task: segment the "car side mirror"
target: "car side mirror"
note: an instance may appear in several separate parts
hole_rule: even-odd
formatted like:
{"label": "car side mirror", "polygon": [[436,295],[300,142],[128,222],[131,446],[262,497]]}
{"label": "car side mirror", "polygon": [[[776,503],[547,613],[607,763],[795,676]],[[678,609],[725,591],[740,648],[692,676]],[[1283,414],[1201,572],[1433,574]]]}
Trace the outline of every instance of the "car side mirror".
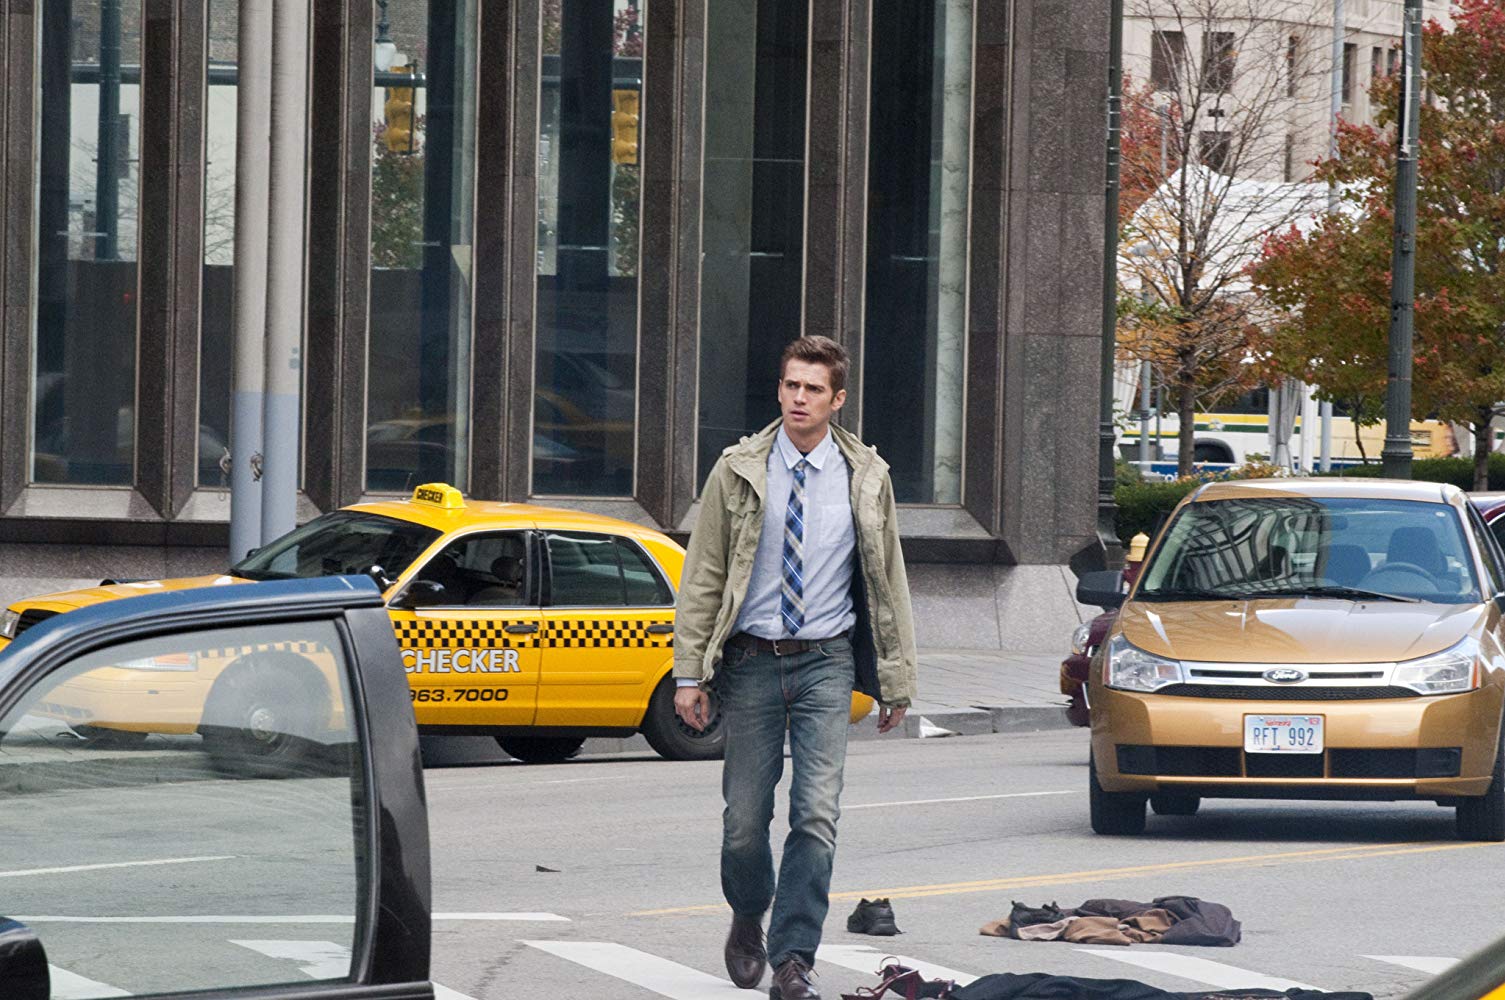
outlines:
{"label": "car side mirror", "polygon": [[7,1000],[48,1000],[51,996],[50,972],[44,947],[33,931],[25,925],[11,919],[0,917],[0,983],[5,983]]}
{"label": "car side mirror", "polygon": [[384,568],[378,564],[373,564],[366,571],[366,575],[374,581],[379,589],[385,591],[391,586],[392,582],[385,572]]}
{"label": "car side mirror", "polygon": [[1120,608],[1126,598],[1121,571],[1098,571],[1084,574],[1079,578],[1076,589],[1076,601],[1081,604],[1101,607],[1108,610]]}
{"label": "car side mirror", "polygon": [[447,602],[447,588],[440,582],[429,580],[413,580],[400,597],[393,603],[393,607],[409,609],[442,605]]}

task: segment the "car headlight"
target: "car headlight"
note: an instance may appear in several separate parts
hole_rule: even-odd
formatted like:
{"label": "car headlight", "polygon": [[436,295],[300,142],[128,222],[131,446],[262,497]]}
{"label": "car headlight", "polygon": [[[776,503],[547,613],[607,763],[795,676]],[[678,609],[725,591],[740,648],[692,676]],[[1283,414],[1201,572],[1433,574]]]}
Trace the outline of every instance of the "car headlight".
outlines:
{"label": "car headlight", "polygon": [[1168,685],[1183,682],[1183,672],[1181,662],[1152,654],[1133,646],[1119,633],[1108,643],[1105,672],[1107,686],[1117,689],[1144,692],[1152,692]]}
{"label": "car headlight", "polygon": [[1467,637],[1453,647],[1440,653],[1397,664],[1391,680],[1394,685],[1410,688],[1424,695],[1450,694],[1474,690],[1479,684],[1479,672],[1480,647],[1475,639]]}
{"label": "car headlight", "polygon": [[1091,628],[1090,623],[1082,623],[1073,632],[1071,640],[1071,647],[1073,654],[1082,655],[1087,654]]}
{"label": "car headlight", "polygon": [[0,637],[11,640],[15,637],[20,615],[17,611],[7,609],[0,618]]}

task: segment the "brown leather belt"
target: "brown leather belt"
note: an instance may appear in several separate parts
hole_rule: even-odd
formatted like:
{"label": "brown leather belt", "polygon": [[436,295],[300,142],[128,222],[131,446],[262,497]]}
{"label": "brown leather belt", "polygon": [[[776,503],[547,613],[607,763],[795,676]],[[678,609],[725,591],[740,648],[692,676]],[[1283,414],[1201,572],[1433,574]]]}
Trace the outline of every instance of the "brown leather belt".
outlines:
{"label": "brown leather belt", "polygon": [[751,649],[758,653],[782,656],[800,654],[816,649],[819,645],[839,639],[847,638],[846,634],[820,639],[802,639],[788,638],[772,640],[742,632],[734,635],[727,641],[727,645],[747,649]]}

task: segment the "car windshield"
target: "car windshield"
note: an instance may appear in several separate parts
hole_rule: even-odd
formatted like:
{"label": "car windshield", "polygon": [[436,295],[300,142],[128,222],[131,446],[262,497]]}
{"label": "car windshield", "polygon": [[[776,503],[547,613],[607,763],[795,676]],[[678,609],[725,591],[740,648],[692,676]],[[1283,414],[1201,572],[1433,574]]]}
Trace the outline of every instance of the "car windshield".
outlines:
{"label": "car windshield", "polygon": [[254,552],[231,569],[231,575],[257,581],[365,573],[373,566],[380,566],[387,576],[396,579],[414,559],[440,536],[439,531],[416,523],[364,512],[341,510],[322,515]]}
{"label": "car windshield", "polygon": [[1474,603],[1481,599],[1472,560],[1457,513],[1450,505],[1415,501],[1351,498],[1257,497],[1193,502],[1180,510],[1144,572],[1135,600],[1208,600],[1271,597],[1331,597],[1340,599]]}

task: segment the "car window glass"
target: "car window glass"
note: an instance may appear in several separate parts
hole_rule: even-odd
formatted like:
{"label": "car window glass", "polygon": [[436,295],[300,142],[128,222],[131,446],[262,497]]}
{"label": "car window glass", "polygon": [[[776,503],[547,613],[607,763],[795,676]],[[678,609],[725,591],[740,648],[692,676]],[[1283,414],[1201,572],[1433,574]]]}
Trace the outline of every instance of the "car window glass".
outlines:
{"label": "car window glass", "polygon": [[[0,722],[0,776],[5,816],[0,847],[6,913],[27,922],[46,948],[58,997],[117,997],[347,978],[365,876],[364,852],[357,849],[364,795],[345,658],[337,629],[328,620],[202,630],[122,643],[80,657],[32,684]],[[348,957],[314,963],[288,959],[320,951]]]}
{"label": "car window glass", "polygon": [[552,606],[622,607],[627,605],[626,590],[619,549],[611,536],[582,533],[550,533],[546,537],[551,569],[550,584]]}
{"label": "car window glass", "polygon": [[439,537],[439,531],[416,523],[364,512],[341,510],[321,516],[270,543],[235,566],[231,572],[235,575],[254,580],[288,579],[366,573],[373,565],[380,566],[392,579],[405,572],[412,561]]}
{"label": "car window glass", "polygon": [[632,542],[619,537],[616,542],[621,560],[626,591],[626,601],[629,606],[647,607],[673,605],[674,599],[673,594],[646,554]]}
{"label": "car window glass", "polygon": [[528,605],[527,542],[524,532],[500,532],[467,535],[448,543],[427,562],[415,576],[415,580],[431,582],[444,589],[435,599],[437,605],[503,608]]}
{"label": "car window glass", "polygon": [[1324,588],[1357,588],[1445,603],[1465,603],[1477,600],[1479,582],[1456,510],[1448,505],[1428,502],[1355,498],[1317,498],[1284,496],[1197,501],[1181,509],[1145,570],[1136,599],[1172,598],[1177,595],[1258,597],[1262,594],[1293,596]]}
{"label": "car window glass", "polygon": [[1489,593],[1493,595],[1505,591],[1505,569],[1501,566],[1497,543],[1476,509],[1469,505],[1468,510],[1470,525],[1474,533],[1476,542],[1480,550],[1485,568],[1489,578]]}

